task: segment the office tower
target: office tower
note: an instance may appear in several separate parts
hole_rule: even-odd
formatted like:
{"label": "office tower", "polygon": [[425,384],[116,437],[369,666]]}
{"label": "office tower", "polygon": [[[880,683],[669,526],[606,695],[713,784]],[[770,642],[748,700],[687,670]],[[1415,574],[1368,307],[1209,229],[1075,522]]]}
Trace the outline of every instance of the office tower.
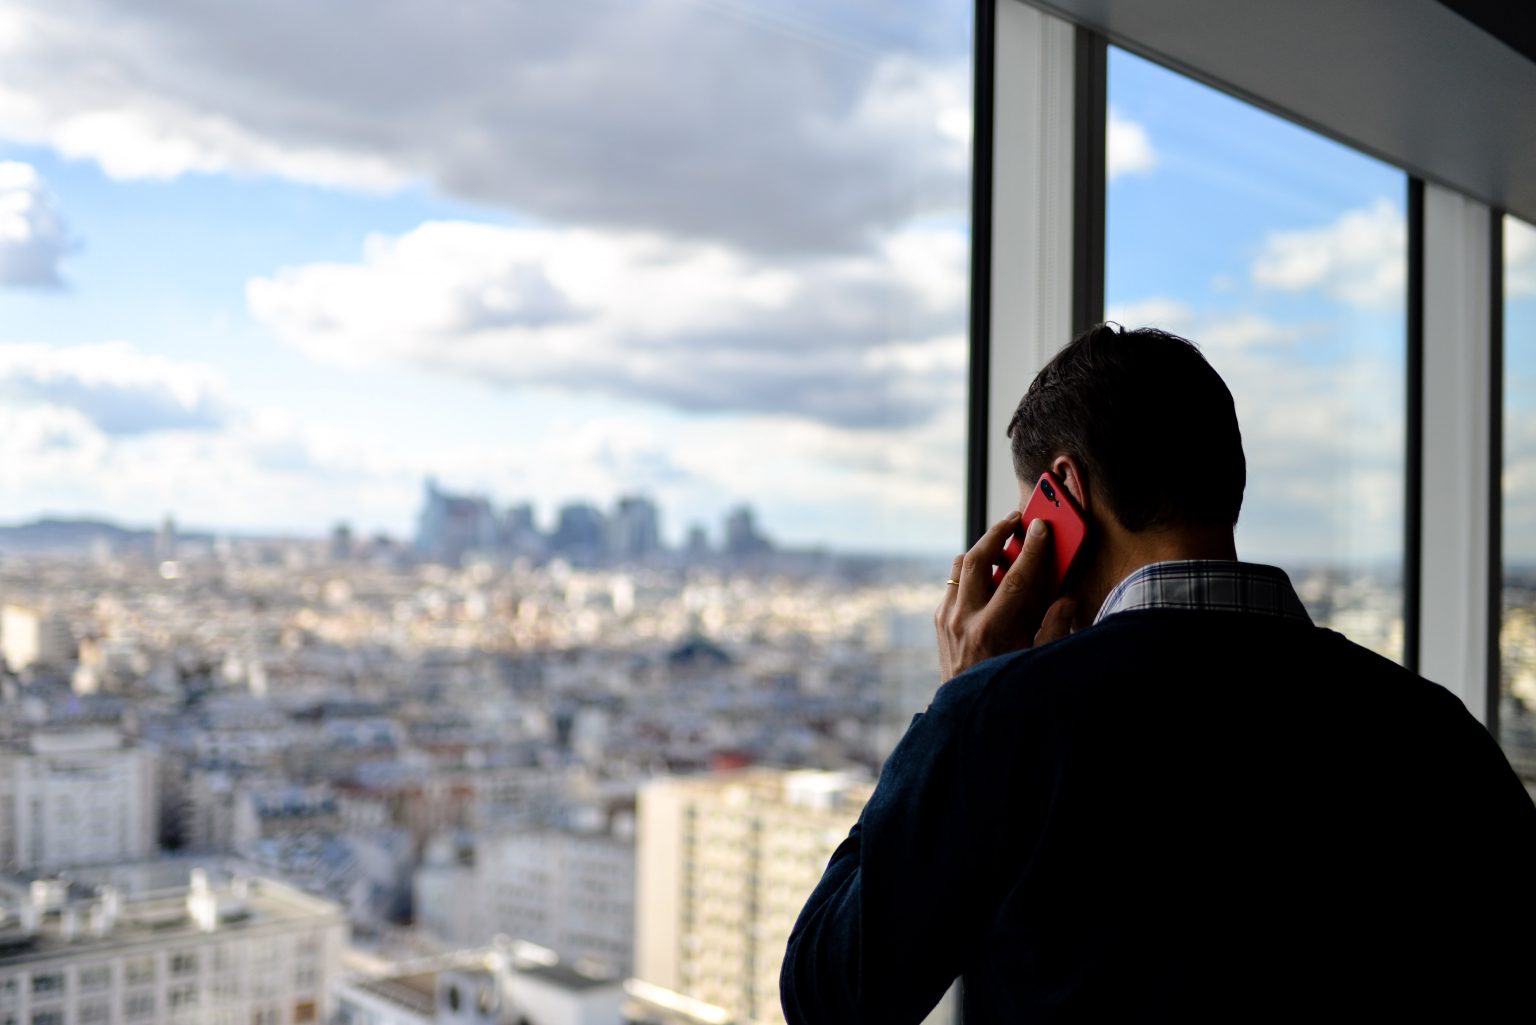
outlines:
{"label": "office tower", "polygon": [[168,513],[164,518],[155,538],[154,545],[154,556],[157,561],[168,561],[177,559],[178,539],[175,519]]}
{"label": "office tower", "polygon": [[491,551],[497,547],[498,535],[496,516],[487,498],[480,495],[457,495],[440,490],[434,479],[428,478],[425,484],[424,504],[418,520],[417,549],[426,558],[456,566],[467,553]]}
{"label": "office tower", "polygon": [[690,558],[701,558],[710,554],[710,547],[706,528],[701,524],[693,524],[689,528],[685,545],[686,552]]}
{"label": "office tower", "polygon": [[73,661],[76,655],[76,644],[68,622],[63,616],[35,607],[12,603],[0,608],[0,654],[9,670],[18,671],[36,666],[57,669]]}
{"label": "office tower", "polygon": [[542,552],[545,542],[545,538],[538,529],[532,504],[524,502],[508,507],[502,524],[503,542],[512,554],[534,556]]}
{"label": "office tower", "polygon": [[655,503],[642,495],[620,498],[610,527],[612,551],[616,558],[626,560],[642,560],[657,554],[661,549],[660,539],[659,512]]}
{"label": "office tower", "polygon": [[741,506],[729,512],[725,524],[725,539],[724,546],[726,554],[735,558],[750,557],[763,554],[771,550],[772,545],[768,538],[758,531],[754,513],[750,506]]}
{"label": "office tower", "polygon": [[552,549],[557,553],[578,562],[590,562],[607,555],[607,527],[604,515],[592,504],[579,502],[565,505],[559,509],[557,527],[550,540]]}
{"label": "office tower", "polygon": [[332,531],[329,546],[330,559],[335,562],[342,562],[349,561],[355,553],[356,549],[355,540],[351,526],[344,522],[336,524]]}
{"label": "office tower", "polygon": [[755,769],[735,773],[658,780],[644,785],[639,795],[635,972],[639,980],[724,1009],[740,1021],[783,1022],[777,978],[791,927],[835,849],[852,826],[874,785],[841,773]]}
{"label": "office tower", "polygon": [[0,748],[0,869],[41,871],[73,866],[142,859],[153,855],[157,849],[158,811],[155,756],[148,750],[127,746],[115,729],[91,728],[65,731],[38,731],[16,748]]}
{"label": "office tower", "polygon": [[266,879],[235,880],[212,886],[202,869],[193,869],[189,888],[124,894],[111,885],[91,887],[57,879],[33,879],[0,886],[0,1021],[46,1025],[149,1025],[303,1025],[331,1020],[331,993],[349,928],[338,907]]}

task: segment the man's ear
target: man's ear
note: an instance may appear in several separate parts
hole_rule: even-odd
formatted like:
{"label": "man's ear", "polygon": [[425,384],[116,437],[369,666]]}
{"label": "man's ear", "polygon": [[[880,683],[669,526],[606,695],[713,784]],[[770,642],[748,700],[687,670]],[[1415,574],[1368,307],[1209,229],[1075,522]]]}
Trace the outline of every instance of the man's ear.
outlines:
{"label": "man's ear", "polygon": [[1078,461],[1070,455],[1058,455],[1050,465],[1050,471],[1062,484],[1076,501],[1079,508],[1085,515],[1092,516],[1093,509],[1091,484]]}

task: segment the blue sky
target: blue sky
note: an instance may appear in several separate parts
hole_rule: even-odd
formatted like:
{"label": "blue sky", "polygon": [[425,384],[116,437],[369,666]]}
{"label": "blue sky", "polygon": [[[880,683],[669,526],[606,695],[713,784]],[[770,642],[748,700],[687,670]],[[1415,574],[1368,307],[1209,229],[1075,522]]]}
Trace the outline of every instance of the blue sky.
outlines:
{"label": "blue sky", "polygon": [[[962,543],[970,4],[597,0],[549,8],[477,4],[395,5],[359,40],[353,1],[190,12],[172,2],[0,1],[0,163],[0,203],[20,204],[33,235],[1,253],[0,522],[51,513],[151,523],[165,513],[214,529],[319,533],[343,518],[362,530],[409,531],[426,473],[505,502],[533,499],[547,523],[558,502],[644,492],[659,498],[671,537],[746,500],[779,538],[848,548],[946,552]],[[1108,307],[1192,335],[1235,388],[1249,441],[1252,487],[1241,540],[1256,557],[1390,561],[1400,544],[1402,315],[1392,296],[1404,186],[1399,172],[1118,51],[1112,57]],[[37,287],[54,270],[63,287]]]}

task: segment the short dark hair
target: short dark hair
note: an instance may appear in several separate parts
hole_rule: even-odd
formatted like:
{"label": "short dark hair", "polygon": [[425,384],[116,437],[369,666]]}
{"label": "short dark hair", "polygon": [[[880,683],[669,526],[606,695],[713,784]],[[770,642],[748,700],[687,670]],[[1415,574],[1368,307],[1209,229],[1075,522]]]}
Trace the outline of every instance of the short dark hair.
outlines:
{"label": "short dark hair", "polygon": [[1079,460],[1096,496],[1103,496],[1116,519],[1130,532],[1175,525],[1236,525],[1246,480],[1246,463],[1231,392],[1192,342],[1152,327],[1130,331],[1108,322],[1088,329],[1060,351],[1037,375],[1017,407],[1007,429],[1018,479],[1034,482],[1060,454]]}

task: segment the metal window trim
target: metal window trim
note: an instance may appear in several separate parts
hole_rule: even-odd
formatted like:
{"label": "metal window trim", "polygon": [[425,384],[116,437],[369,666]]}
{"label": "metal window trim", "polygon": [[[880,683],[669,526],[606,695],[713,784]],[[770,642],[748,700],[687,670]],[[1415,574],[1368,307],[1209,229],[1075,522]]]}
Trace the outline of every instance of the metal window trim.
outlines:
{"label": "metal window trim", "polygon": [[1504,327],[1505,243],[1506,211],[1490,207],[1488,263],[1489,283],[1489,345],[1488,430],[1489,443],[1488,496],[1487,645],[1485,725],[1496,739],[1500,736],[1500,708],[1502,700],[1502,658],[1501,647],[1504,571],[1503,559],[1504,377],[1505,336]]}

